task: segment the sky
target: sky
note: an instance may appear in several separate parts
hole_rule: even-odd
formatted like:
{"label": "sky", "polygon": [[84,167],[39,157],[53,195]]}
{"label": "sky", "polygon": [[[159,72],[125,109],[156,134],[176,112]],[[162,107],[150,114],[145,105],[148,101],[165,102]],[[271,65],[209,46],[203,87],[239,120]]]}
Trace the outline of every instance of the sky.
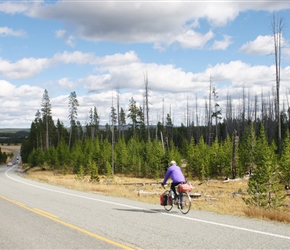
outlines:
{"label": "sky", "polygon": [[117,108],[117,99],[127,115],[131,98],[135,99],[137,106],[144,108],[145,81],[148,79],[149,123],[155,125],[158,121],[162,122],[168,113],[171,117],[174,125],[179,126],[188,122],[201,123],[205,120],[205,104],[208,100],[211,85],[217,92],[217,97],[211,104],[219,103],[223,118],[226,114],[227,98],[232,100],[233,108],[237,114],[241,108],[242,98],[246,96],[247,103],[253,103],[255,96],[269,98],[275,88],[275,65],[273,27],[273,19],[282,21],[280,101],[281,109],[288,105],[290,86],[290,1],[212,1],[145,1],[102,1],[94,0],[24,1],[0,1],[0,128],[29,128],[41,106],[44,91],[47,90],[50,100],[52,115],[55,122],[59,119],[65,126],[69,126],[69,94],[75,92],[79,103],[77,120],[83,125],[89,122],[89,109],[96,107],[100,120],[100,124],[110,123],[111,106]]}

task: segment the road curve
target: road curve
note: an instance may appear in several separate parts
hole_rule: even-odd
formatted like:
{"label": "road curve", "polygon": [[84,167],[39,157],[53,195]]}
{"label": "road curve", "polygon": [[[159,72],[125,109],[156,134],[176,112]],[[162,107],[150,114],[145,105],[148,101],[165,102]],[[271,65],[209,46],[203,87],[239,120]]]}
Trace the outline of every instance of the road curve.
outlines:
{"label": "road curve", "polygon": [[290,241],[290,228],[288,224],[224,215],[200,211],[191,210],[187,215],[183,215],[176,209],[168,213],[160,206],[103,195],[72,190],[62,187],[34,181],[24,178],[18,171],[18,165],[11,168],[2,165],[0,169],[0,236],[0,249],[289,249]]}

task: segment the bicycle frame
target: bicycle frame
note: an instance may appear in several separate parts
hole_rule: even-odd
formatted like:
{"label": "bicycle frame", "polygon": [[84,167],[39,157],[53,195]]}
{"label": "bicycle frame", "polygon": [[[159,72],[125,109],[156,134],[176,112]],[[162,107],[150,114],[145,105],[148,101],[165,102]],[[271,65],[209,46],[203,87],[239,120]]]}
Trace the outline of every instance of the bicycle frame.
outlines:
{"label": "bicycle frame", "polygon": [[[186,214],[190,211],[191,205],[191,198],[188,193],[184,192],[180,193],[177,192],[178,195],[177,196],[174,200],[172,197],[172,191],[169,189],[164,192],[165,197],[166,195],[167,197],[167,202],[164,206],[165,210],[167,211],[171,211],[174,205],[177,205],[178,209],[184,214]],[[166,189],[165,186],[164,189]]]}

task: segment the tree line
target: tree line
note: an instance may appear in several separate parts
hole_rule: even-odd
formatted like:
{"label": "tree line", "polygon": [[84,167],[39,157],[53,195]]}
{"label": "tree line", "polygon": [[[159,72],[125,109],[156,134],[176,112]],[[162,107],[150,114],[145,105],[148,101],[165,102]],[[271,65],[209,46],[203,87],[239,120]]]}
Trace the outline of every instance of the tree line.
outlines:
{"label": "tree line", "polygon": [[[271,118],[253,121],[245,119],[225,119],[217,124],[211,124],[212,131],[220,131],[215,137],[210,139],[207,126],[195,127],[193,123],[187,126],[173,126],[169,113],[164,126],[160,121],[156,126],[147,127],[144,121],[144,114],[142,108],[137,106],[133,98],[130,99],[126,117],[122,108],[120,114],[122,122],[119,131],[117,113],[113,106],[111,110],[112,124],[108,124],[101,130],[99,123],[99,116],[95,106],[89,110],[89,121],[84,127],[76,120],[78,103],[75,92],[71,93],[68,99],[70,127],[66,129],[59,118],[55,124],[51,115],[51,107],[48,93],[46,89],[43,95],[41,111],[37,111],[34,120],[31,124],[30,133],[27,140],[22,145],[21,150],[22,160],[32,166],[46,166],[51,169],[60,171],[64,174],[72,172],[79,176],[90,175],[92,181],[98,180],[100,174],[105,175],[124,174],[139,177],[159,178],[163,176],[170,160],[175,159],[180,166],[184,166],[184,170],[188,179],[195,178],[206,180],[213,178],[229,178],[244,177],[246,173],[259,179],[251,178],[250,181],[255,180],[255,184],[251,188],[256,192],[260,182],[272,188],[281,188],[281,184],[290,185],[290,156],[289,121],[282,119],[283,129],[283,150],[279,155],[273,131],[267,129],[269,124],[274,124],[273,129],[277,127]],[[233,125],[233,133],[229,133],[229,123]],[[272,196],[277,195],[277,190],[273,190]],[[130,119],[130,126],[126,122],[126,118]]]}

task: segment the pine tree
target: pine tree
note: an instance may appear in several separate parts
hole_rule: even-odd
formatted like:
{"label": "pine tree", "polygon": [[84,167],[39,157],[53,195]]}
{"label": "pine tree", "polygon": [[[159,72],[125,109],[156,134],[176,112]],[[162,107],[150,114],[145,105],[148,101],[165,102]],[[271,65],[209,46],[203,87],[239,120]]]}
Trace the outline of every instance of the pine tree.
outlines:
{"label": "pine tree", "polygon": [[35,142],[36,144],[34,148],[33,146],[33,149],[37,148],[41,148],[39,149],[43,150],[43,120],[41,118],[41,114],[39,110],[38,109],[35,115],[34,126],[33,128],[35,129],[36,137],[35,137],[31,139],[36,140]]}
{"label": "pine tree", "polygon": [[112,181],[113,177],[111,165],[108,161],[105,163],[105,168],[104,172],[107,179],[107,181]]}
{"label": "pine tree", "polygon": [[187,154],[186,160],[187,158],[187,171],[189,175],[193,175],[192,174],[197,176],[197,172],[196,159],[195,160],[196,154],[196,150],[195,139],[192,137],[188,146],[187,149],[186,156]]}
{"label": "pine tree", "polygon": [[256,144],[255,159],[256,166],[254,172],[249,181],[248,186],[248,193],[250,197],[243,200],[247,203],[246,204],[269,209],[277,209],[283,205],[283,201],[285,197],[282,193],[281,185],[279,183],[279,178],[276,157],[274,151],[275,146],[273,144],[269,146],[263,125],[261,125],[260,134]]}
{"label": "pine tree", "polygon": [[[111,145],[107,139],[105,139],[100,145],[100,150],[101,154],[99,155],[100,159],[100,165],[99,163],[100,170],[102,170],[105,175],[107,171],[107,163],[110,163],[112,158],[112,149]],[[111,169],[111,175],[112,173],[112,167]]]}
{"label": "pine tree", "polygon": [[91,138],[92,139],[94,139],[96,135],[99,131],[99,118],[96,107],[92,108],[91,108],[89,112],[89,124],[86,125],[86,130],[87,136]]}
{"label": "pine tree", "polygon": [[97,109],[98,108],[94,107],[93,114],[93,132],[94,130],[93,137],[94,135],[93,139],[99,132],[99,122],[100,118],[98,114]]}
{"label": "pine tree", "polygon": [[283,148],[281,157],[280,162],[280,169],[282,182],[284,183],[286,189],[289,189],[290,185],[290,137],[288,129],[285,134],[285,138],[283,144]]}
{"label": "pine tree", "polygon": [[45,154],[45,162],[47,162],[47,163],[51,169],[57,169],[59,165],[57,154],[57,152],[55,148],[53,147],[51,147],[47,149],[44,154]]}
{"label": "pine tree", "polygon": [[181,167],[182,162],[181,161],[182,158],[180,153],[177,147],[174,145],[173,140],[170,140],[169,147],[168,158],[169,156],[169,161],[173,160],[176,161],[177,165],[179,165]]}
{"label": "pine tree", "polygon": [[61,168],[67,167],[71,160],[71,154],[69,148],[67,144],[64,140],[65,139],[61,139],[61,140],[56,149],[57,150],[58,160]]}
{"label": "pine tree", "polygon": [[139,168],[138,163],[139,165],[139,159],[141,158],[140,153],[140,144],[137,138],[133,137],[128,141],[127,147],[128,149],[128,155],[130,156],[128,160],[128,164],[127,173],[133,174],[134,176],[138,176],[139,172]]}
{"label": "pine tree", "polygon": [[115,163],[115,169],[117,173],[121,173],[123,174],[125,172],[127,164],[128,164],[128,154],[126,144],[124,138],[121,137],[116,144],[115,149],[116,160]]}
{"label": "pine tree", "polygon": [[72,141],[73,141],[77,138],[73,138],[73,134],[75,134],[76,130],[76,119],[78,115],[77,110],[77,108],[79,105],[75,91],[74,91],[70,93],[69,100],[69,116],[68,116],[70,123],[70,128],[69,143],[69,147],[70,149],[72,145]]}
{"label": "pine tree", "polygon": [[201,137],[197,147],[197,153],[195,158],[196,160],[197,170],[197,174],[200,180],[203,180],[209,177],[209,147],[204,141],[203,137]]}
{"label": "pine tree", "polygon": [[89,162],[90,168],[90,182],[99,182],[98,168],[97,167],[96,163],[94,161],[90,160]]}
{"label": "pine tree", "polygon": [[136,104],[136,102],[133,97],[130,99],[129,106],[129,110],[128,108],[129,113],[128,113],[127,117],[131,119],[132,125],[133,135],[135,135],[136,125],[137,127],[138,121],[138,115],[139,109]]}
{"label": "pine tree", "polygon": [[84,170],[84,166],[81,164],[78,169],[77,176],[77,180],[83,180],[85,175]]}
{"label": "pine tree", "polygon": [[248,172],[251,173],[253,169],[254,165],[255,152],[256,144],[256,137],[253,123],[251,122],[249,127],[246,128],[244,132],[238,145],[238,157],[239,161],[238,162],[239,170],[240,174]]}
{"label": "pine tree", "polygon": [[226,140],[221,143],[219,152],[220,164],[218,175],[230,176],[231,172],[231,168],[232,160],[231,160],[233,149],[233,144],[231,139],[229,135],[227,135]]}
{"label": "pine tree", "polygon": [[123,108],[121,108],[120,113],[120,122],[122,134],[122,137],[124,137],[124,133],[126,122],[126,116],[125,112]]}
{"label": "pine tree", "polygon": [[43,151],[40,148],[36,148],[38,149],[33,150],[29,156],[28,161],[31,165],[31,166],[35,167],[36,166],[42,167],[42,166],[44,163],[44,155]]}
{"label": "pine tree", "polygon": [[45,148],[49,148],[49,120],[52,119],[51,116],[51,108],[50,99],[48,93],[48,92],[45,88],[42,101],[42,107],[41,112],[42,110],[43,121],[45,121],[45,139],[46,145],[45,143]]}
{"label": "pine tree", "polygon": [[218,172],[219,172],[220,162],[219,155],[220,157],[219,150],[219,144],[217,136],[216,136],[214,141],[209,149],[209,175],[212,176],[217,176]]}
{"label": "pine tree", "polygon": [[167,114],[166,120],[165,131],[167,138],[169,138],[169,140],[173,139],[173,125],[172,120],[170,116],[170,114]]}

